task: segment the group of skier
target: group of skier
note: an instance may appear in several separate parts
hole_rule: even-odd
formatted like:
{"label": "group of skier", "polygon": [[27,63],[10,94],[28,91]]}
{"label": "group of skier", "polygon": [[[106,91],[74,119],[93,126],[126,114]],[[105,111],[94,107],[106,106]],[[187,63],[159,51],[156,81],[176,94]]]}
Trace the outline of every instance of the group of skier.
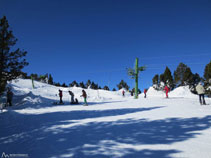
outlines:
{"label": "group of skier", "polygon": [[[70,104],[79,104],[78,100],[76,97],[74,100],[74,93],[72,91],[68,91],[70,96],[71,96],[71,100]],[[86,90],[82,90],[82,95],[80,96],[84,98],[84,105],[88,106],[86,105],[88,105],[87,102],[87,95],[85,91]],[[63,94],[62,90],[59,89],[59,96],[60,100],[59,104],[64,104],[62,98],[63,98]]]}
{"label": "group of skier", "polygon": [[[168,98],[168,94],[170,90],[168,87],[169,86],[165,86],[163,90],[164,90],[166,94],[166,98]],[[148,97],[147,96],[146,93],[147,95],[147,89],[144,89],[144,98]],[[125,91],[123,89],[122,94],[123,98],[125,95]],[[135,92],[131,91],[131,96],[135,95],[133,93]]]}
{"label": "group of skier", "polygon": [[[144,98],[146,98],[147,89],[144,89]],[[122,94],[124,98],[125,95],[125,91],[123,89]],[[133,90],[130,92],[132,97],[134,94]]]}

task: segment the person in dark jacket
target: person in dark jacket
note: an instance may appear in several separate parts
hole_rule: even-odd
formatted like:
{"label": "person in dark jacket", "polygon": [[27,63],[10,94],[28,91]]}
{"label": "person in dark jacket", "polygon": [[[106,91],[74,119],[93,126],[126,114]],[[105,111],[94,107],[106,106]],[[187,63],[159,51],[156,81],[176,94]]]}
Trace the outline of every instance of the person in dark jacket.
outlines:
{"label": "person in dark jacket", "polygon": [[60,100],[60,104],[63,104],[62,98],[63,96],[62,90],[59,89],[59,94]]}
{"label": "person in dark jacket", "polygon": [[74,104],[74,93],[72,91],[68,91],[71,97],[71,104]]}
{"label": "person in dark jacket", "polygon": [[81,95],[84,99],[84,105],[88,106],[86,105],[88,105],[87,102],[87,95],[85,91],[86,90],[82,90],[82,95]]}
{"label": "person in dark jacket", "polygon": [[131,90],[131,96],[133,96],[133,90]]}
{"label": "person in dark jacket", "polygon": [[78,99],[76,97],[74,104],[79,104]]}
{"label": "person in dark jacket", "polygon": [[12,106],[13,93],[10,88],[9,88],[7,92],[7,105]]}

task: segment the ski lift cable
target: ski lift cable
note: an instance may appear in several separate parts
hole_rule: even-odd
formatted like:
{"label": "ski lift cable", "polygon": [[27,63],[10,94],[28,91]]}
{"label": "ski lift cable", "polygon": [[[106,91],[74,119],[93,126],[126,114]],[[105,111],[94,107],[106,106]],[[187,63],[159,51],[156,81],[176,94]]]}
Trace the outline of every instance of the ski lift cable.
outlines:
{"label": "ski lift cable", "polygon": [[207,55],[211,56],[211,53],[201,53],[203,54],[198,53],[200,54],[192,54],[180,55],[166,56],[159,56],[155,57],[157,56],[153,57],[142,57],[139,59],[144,60],[150,60],[154,59],[167,58],[177,58],[190,57],[205,56],[209,56]]}
{"label": "ski lift cable", "polygon": [[[108,69],[106,70],[87,72],[74,73],[74,75],[78,75],[89,74],[104,73],[109,73],[110,76],[110,73],[115,72],[127,71],[125,70],[127,69],[110,69],[108,70]],[[164,66],[176,66],[179,64],[148,64],[147,66],[146,64],[147,70],[159,69],[163,69]],[[204,63],[186,63],[184,64],[191,65],[204,65]]]}
{"label": "ski lift cable", "polygon": [[[202,54],[194,54],[175,56],[177,55],[173,56],[165,56],[155,57],[143,58],[139,58],[142,60],[153,59],[168,58],[174,58],[181,57],[179,58],[184,57],[182,58],[187,57],[191,57],[195,56],[195,57],[199,56],[203,56],[204,54],[204,56],[211,55],[210,53],[204,53]],[[76,75],[85,74],[89,74],[104,73],[109,73],[121,71],[126,71],[126,69],[109,69],[105,70],[102,70],[89,72],[73,73]],[[147,69],[147,70],[156,69],[161,69],[161,67],[166,66],[175,66],[179,64],[148,64],[146,65]],[[190,62],[192,63],[186,63],[184,64],[191,65],[204,65],[204,63]]]}
{"label": "ski lift cable", "polygon": [[[161,66],[176,66],[179,64],[150,64],[145,66],[147,66],[147,69],[159,69],[161,68]],[[204,65],[204,63],[195,63],[191,62],[193,63],[186,63],[184,64],[191,65]],[[154,67],[153,68],[153,66],[154,66]],[[160,67],[160,68],[159,68],[159,67]]]}

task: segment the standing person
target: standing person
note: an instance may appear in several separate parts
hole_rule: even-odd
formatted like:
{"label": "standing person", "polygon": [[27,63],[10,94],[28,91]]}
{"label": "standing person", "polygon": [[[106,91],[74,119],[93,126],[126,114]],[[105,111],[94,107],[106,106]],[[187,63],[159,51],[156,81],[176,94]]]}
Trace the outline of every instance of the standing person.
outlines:
{"label": "standing person", "polygon": [[88,106],[86,105],[88,105],[87,102],[87,95],[85,91],[86,90],[82,90],[82,95],[81,95],[84,99],[84,105]]}
{"label": "standing person", "polygon": [[74,102],[74,93],[72,91],[68,91],[71,97],[71,104],[75,103]]}
{"label": "standing person", "polygon": [[60,100],[60,104],[63,104],[62,98],[63,96],[62,90],[59,89],[59,94]]}
{"label": "standing person", "polygon": [[164,89],[164,90],[166,93],[166,98],[168,98],[168,94],[169,90],[168,86],[166,85]]}
{"label": "standing person", "polygon": [[7,95],[7,105],[12,106],[13,93],[10,88],[8,88]]}
{"label": "standing person", "polygon": [[146,95],[147,91],[148,90],[144,89],[144,98],[146,98]]}
{"label": "standing person", "polygon": [[202,83],[200,83],[196,86],[196,90],[199,96],[199,101],[201,105],[206,105],[204,97],[205,91],[204,87],[203,87]]}
{"label": "standing person", "polygon": [[131,96],[133,96],[133,90],[131,90]]}
{"label": "standing person", "polygon": [[2,96],[0,94],[0,102],[1,112],[3,112],[4,105],[3,102],[4,104]]}
{"label": "standing person", "polygon": [[125,91],[123,89],[122,94],[123,98],[125,95]]}

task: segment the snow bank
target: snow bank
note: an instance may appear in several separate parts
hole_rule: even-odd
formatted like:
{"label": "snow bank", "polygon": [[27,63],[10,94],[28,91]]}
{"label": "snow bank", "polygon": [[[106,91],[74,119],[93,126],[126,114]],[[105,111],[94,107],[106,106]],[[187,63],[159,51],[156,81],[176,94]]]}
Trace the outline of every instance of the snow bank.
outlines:
{"label": "snow bank", "polygon": [[[37,104],[43,104],[43,106],[45,106],[53,103],[54,102],[59,100],[58,91],[59,89],[63,91],[63,100],[65,103],[69,103],[71,98],[68,91],[72,91],[77,99],[80,101],[78,102],[83,102],[83,98],[81,97],[82,93],[82,88],[78,87],[68,87],[66,88],[62,87],[58,87],[44,83],[36,81],[34,81],[35,88],[33,90],[32,85],[32,81],[29,79],[16,79],[9,83],[8,86],[12,88],[12,90],[14,93],[14,102],[19,103],[16,105]],[[99,102],[111,100],[120,98],[123,96],[122,95],[121,91],[114,91],[116,92],[111,91],[101,90],[85,89],[85,90],[87,94],[88,98],[87,97],[88,102]],[[126,91],[126,95],[129,95],[128,91],[127,93]]]}
{"label": "snow bank", "polygon": [[152,87],[150,87],[147,92],[147,96],[158,97],[164,97],[165,95],[164,91],[158,91],[156,90]]}
{"label": "snow bank", "polygon": [[[37,105],[46,106],[50,105],[54,102],[60,101],[59,100],[58,91],[60,88],[63,92],[63,100],[66,104],[70,102],[70,98],[71,98],[68,92],[68,91],[72,91],[75,95],[75,97],[80,101],[78,102],[83,102],[83,98],[81,97],[82,93],[82,88],[78,87],[68,87],[66,88],[62,87],[58,87],[44,83],[34,81],[35,88],[33,90],[32,85],[32,81],[29,79],[16,79],[18,80],[14,80],[7,86],[11,87],[14,93],[14,102],[18,105]],[[124,90],[125,92],[125,96],[126,98],[130,97],[130,93],[128,92],[124,89],[119,90],[117,91],[97,90],[89,89],[85,89],[85,90],[87,94],[88,98],[87,97],[88,102],[103,102],[115,100],[122,99],[122,91]],[[189,89],[188,87],[179,87],[169,93],[169,97],[173,97],[194,98],[198,96],[193,94],[192,94]],[[152,86],[148,89],[147,96],[150,97],[157,97],[164,98],[165,96],[165,92],[163,91],[159,91],[155,90]]]}
{"label": "snow bank", "polygon": [[[188,87],[189,86],[185,86],[183,87],[179,87],[171,91],[170,90],[169,97],[175,97],[190,98],[194,98],[198,96],[194,94],[193,94]],[[151,87],[148,89],[147,96],[158,97],[165,97],[165,92],[163,91],[158,91],[156,90],[152,87]]]}
{"label": "snow bank", "polygon": [[193,94],[188,87],[189,86],[185,86],[183,87],[179,87],[175,89],[171,92],[170,93],[169,95],[172,97],[179,97],[190,98],[194,98],[198,96],[194,94]]}

